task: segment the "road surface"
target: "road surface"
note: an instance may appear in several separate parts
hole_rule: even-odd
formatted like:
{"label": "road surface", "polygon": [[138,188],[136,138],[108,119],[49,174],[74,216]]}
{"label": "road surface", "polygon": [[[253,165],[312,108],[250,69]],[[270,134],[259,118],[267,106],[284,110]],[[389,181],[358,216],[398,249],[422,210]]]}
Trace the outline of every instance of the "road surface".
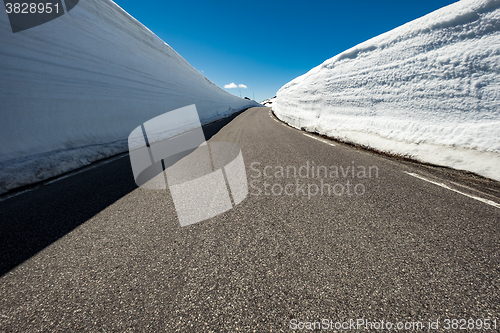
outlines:
{"label": "road surface", "polygon": [[[159,332],[288,332],[324,320],[341,323],[363,319],[373,322],[429,323],[439,320],[439,330],[444,330],[447,319],[496,319],[500,328],[500,216],[498,183],[446,169],[416,164],[358,149],[299,131],[278,122],[267,108],[252,108],[238,115],[209,140],[235,143],[242,149],[249,185],[248,197],[233,209],[208,220],[181,228],[168,190],[144,190],[135,185],[127,155],[0,202],[0,245],[1,253],[0,300],[0,332],[73,331],[106,332],[144,331]],[[310,175],[304,177],[307,165]],[[370,331],[361,325],[359,331]]]}

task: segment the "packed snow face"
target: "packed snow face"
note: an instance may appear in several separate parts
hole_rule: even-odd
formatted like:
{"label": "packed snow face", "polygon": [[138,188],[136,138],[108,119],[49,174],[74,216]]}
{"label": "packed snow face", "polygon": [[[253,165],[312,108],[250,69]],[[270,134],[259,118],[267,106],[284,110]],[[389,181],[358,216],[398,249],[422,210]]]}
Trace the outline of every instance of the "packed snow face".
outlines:
{"label": "packed snow face", "polygon": [[383,151],[412,156],[419,160],[475,172],[500,181],[500,0],[464,0],[445,7],[358,45],[332,58],[282,87],[278,92],[273,107],[275,114],[281,119],[296,127],[368,146]]}
{"label": "packed snow face", "polygon": [[197,71],[168,45],[110,0],[82,0],[70,12],[52,21],[19,33],[13,33],[5,11],[0,11],[0,106],[1,110],[0,137],[0,194],[17,187],[40,181],[83,166],[95,161],[127,150],[127,138],[132,130],[153,117],[184,106],[196,104],[202,125],[250,106],[259,105],[253,101],[243,100],[222,90]]}

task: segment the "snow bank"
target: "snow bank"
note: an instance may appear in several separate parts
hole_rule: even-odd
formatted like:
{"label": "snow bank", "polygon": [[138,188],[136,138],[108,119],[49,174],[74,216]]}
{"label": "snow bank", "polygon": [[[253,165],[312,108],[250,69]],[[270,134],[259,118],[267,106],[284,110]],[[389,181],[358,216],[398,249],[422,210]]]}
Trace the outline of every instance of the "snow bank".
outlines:
{"label": "snow bank", "polygon": [[241,99],[222,90],[197,71],[169,46],[110,0],[81,0],[75,8],[63,16],[42,25],[17,33],[12,33],[6,12],[0,10],[0,106],[1,110],[0,137],[0,194],[17,187],[42,180],[83,166],[95,161],[127,150],[127,137],[134,128],[157,115],[191,104],[196,104],[202,125],[258,103]]}
{"label": "snow bank", "polygon": [[382,151],[408,155],[420,160],[475,172],[500,181],[500,0],[465,0],[450,5],[358,45],[326,61],[322,64],[285,85],[278,92],[272,108],[279,118],[296,127],[372,147]]}

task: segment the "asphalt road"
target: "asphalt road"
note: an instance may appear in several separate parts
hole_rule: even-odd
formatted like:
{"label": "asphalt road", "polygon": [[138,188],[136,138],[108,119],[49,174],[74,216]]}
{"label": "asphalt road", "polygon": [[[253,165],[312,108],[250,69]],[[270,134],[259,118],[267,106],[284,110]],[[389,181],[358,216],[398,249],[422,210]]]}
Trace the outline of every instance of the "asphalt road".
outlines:
{"label": "asphalt road", "polygon": [[[76,331],[105,332],[145,331],[154,332],[290,332],[301,323],[330,320],[334,323],[362,319],[372,322],[411,323],[422,322],[427,332],[428,322],[439,320],[439,331],[447,331],[447,319],[489,319],[500,328],[500,210],[494,203],[500,203],[500,187],[498,183],[456,171],[417,164],[379,155],[325,139],[282,125],[270,115],[269,108],[252,108],[238,115],[209,140],[235,143],[241,148],[250,185],[248,197],[233,209],[208,220],[181,229],[169,190],[144,190],[135,185],[128,156],[122,157],[0,202],[0,332]],[[303,177],[307,165],[320,171],[320,177]],[[293,176],[293,169],[299,170],[303,173]],[[372,331],[361,325],[358,331]],[[324,191],[311,195],[323,185]]]}

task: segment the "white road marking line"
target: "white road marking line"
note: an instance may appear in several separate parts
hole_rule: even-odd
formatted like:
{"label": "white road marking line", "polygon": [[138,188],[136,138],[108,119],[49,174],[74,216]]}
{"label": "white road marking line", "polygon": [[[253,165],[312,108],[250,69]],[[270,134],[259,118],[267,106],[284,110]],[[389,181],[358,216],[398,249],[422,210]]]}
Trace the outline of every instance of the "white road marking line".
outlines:
{"label": "white road marking line", "polygon": [[490,200],[479,197],[472,195],[467,194],[463,192],[456,190],[442,183],[439,183],[428,179],[421,176],[420,175],[404,171],[407,173],[407,174],[417,178],[428,182],[441,187],[460,194],[487,204],[500,209],[500,204],[497,203]]}
{"label": "white road marking line", "polygon": [[94,163],[94,165],[88,165],[69,173],[70,174],[64,174],[57,178],[46,182],[44,185],[48,185],[56,182],[76,175],[93,169],[102,165],[107,164],[121,158],[128,156],[129,154],[127,151],[126,153],[122,153],[118,156],[115,156],[102,161],[97,161],[99,162]]}
{"label": "white road marking line", "polygon": [[[285,127],[289,128],[290,126],[289,127],[286,123],[282,122],[276,118],[272,116],[271,112],[269,112],[269,116],[278,123],[284,126]],[[332,146],[336,146],[335,145],[328,143],[329,144]],[[326,141],[325,143],[327,143]]]}
{"label": "white road marking line", "polygon": [[327,144],[331,146],[336,146],[333,144],[328,142],[314,136],[307,134],[303,134],[306,136],[312,138],[316,140]]}
{"label": "white road marking line", "polygon": [[91,164],[58,176],[51,180],[46,180],[39,183],[33,184],[32,187],[26,189],[18,192],[13,193],[9,195],[5,195],[5,197],[0,198],[0,202],[4,201],[11,198],[18,196],[22,194],[30,192],[45,186],[59,181],[79,174],[88,171],[105,164],[112,162],[116,160],[130,155],[127,151],[126,153],[121,153],[117,156],[110,157],[104,160],[97,161]]}

